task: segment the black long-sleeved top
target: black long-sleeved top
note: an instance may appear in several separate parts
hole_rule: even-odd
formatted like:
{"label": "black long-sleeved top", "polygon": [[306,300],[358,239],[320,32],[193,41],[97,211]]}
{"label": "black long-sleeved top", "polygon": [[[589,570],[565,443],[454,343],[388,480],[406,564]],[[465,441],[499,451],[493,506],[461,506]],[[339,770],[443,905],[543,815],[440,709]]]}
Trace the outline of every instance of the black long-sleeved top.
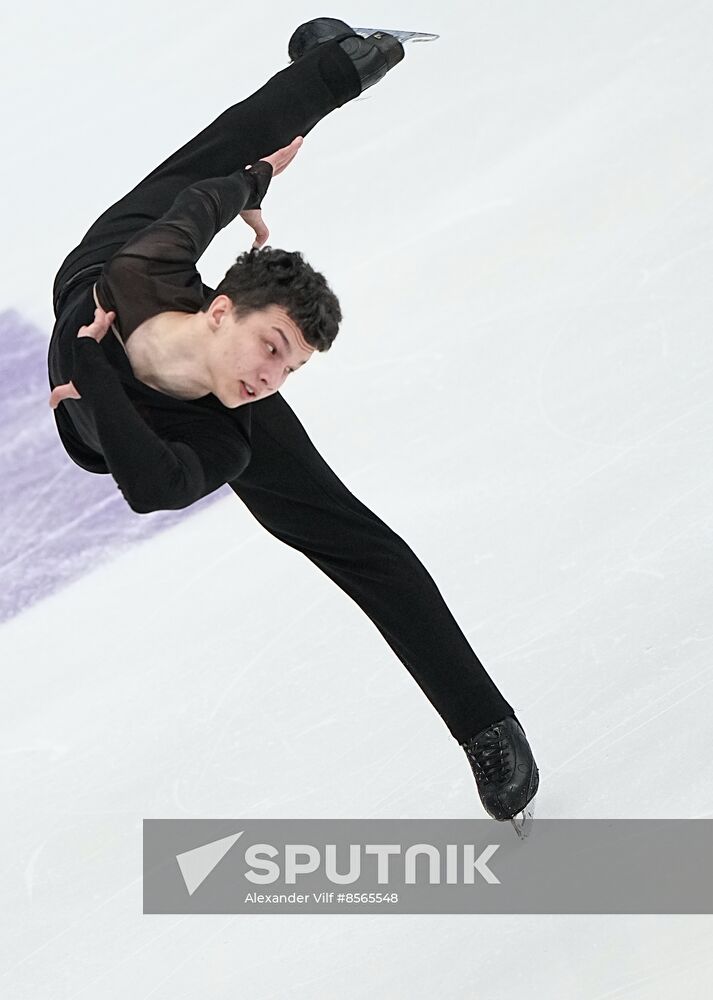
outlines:
{"label": "black long-sleeved top", "polygon": [[[198,182],[180,193],[167,213],[123,246],[102,268],[94,285],[81,284],[67,296],[51,337],[49,370],[51,388],[72,380],[82,399],[66,399],[53,411],[62,443],[73,461],[90,472],[111,473],[128,504],[137,513],[184,508],[240,475],[250,460],[250,406],[228,409],[212,394],[188,402],[158,391],[136,379],[122,344],[142,322],[164,311],[196,312],[215,293],[202,282],[195,264],[217,233],[245,209],[259,207],[273,174],[270,164],[260,161],[253,168]],[[95,304],[115,313],[114,333],[108,332],[101,341],[77,335],[79,328],[93,321]]]}

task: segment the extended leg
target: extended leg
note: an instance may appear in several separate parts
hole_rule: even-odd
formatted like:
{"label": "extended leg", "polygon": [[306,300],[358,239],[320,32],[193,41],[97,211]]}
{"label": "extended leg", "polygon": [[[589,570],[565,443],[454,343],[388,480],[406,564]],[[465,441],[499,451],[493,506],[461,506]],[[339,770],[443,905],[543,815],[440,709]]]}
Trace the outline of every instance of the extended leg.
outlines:
{"label": "extended leg", "polygon": [[304,554],[363,609],[420,686],[460,744],[485,727],[513,712],[476,656],[445,603],[430,574],[403,540],[349,491],[318,453],[293,411],[278,393],[250,406],[253,457],[244,474],[229,484],[257,519],[271,534]]}
{"label": "extended leg", "polygon": [[219,117],[157,167],[132,190],[100,216],[63,263],[55,279],[54,296],[56,311],[60,289],[77,271],[108,260],[125,242],[165,213],[181,190],[202,179],[227,175],[287,145],[298,135],[307,135],[322,118],[360,93],[359,75],[349,57],[335,40],[321,45],[272,77],[254,94],[223,112]]}

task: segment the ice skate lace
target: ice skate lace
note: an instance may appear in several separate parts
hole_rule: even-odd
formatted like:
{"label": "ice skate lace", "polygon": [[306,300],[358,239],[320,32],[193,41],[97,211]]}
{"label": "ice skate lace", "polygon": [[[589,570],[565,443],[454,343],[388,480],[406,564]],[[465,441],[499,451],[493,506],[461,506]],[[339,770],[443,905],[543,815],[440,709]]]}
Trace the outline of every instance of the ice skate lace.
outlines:
{"label": "ice skate lace", "polygon": [[483,737],[476,743],[465,745],[466,755],[475,766],[476,776],[481,775],[486,782],[501,783],[509,777],[510,763],[507,747],[496,730],[490,735]]}

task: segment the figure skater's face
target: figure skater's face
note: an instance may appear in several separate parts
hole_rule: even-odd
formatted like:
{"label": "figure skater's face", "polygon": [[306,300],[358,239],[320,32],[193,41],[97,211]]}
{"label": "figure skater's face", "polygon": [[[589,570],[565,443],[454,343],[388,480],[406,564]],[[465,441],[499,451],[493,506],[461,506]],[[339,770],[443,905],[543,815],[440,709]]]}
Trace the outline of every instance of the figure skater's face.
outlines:
{"label": "figure skater's face", "polygon": [[236,320],[233,313],[231,300],[226,296],[217,296],[208,311],[217,325],[214,329],[209,360],[214,395],[228,408],[235,408],[258,400],[278,391],[289,374],[299,369],[315,353],[315,349],[305,341],[301,331],[281,307],[272,305]]}

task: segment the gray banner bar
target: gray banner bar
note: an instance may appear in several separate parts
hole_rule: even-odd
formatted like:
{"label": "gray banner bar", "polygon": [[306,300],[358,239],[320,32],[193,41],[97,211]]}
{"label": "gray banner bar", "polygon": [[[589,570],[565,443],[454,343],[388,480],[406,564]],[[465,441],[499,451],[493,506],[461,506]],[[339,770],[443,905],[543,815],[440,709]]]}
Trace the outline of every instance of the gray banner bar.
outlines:
{"label": "gray banner bar", "polygon": [[145,819],[144,824],[144,913],[523,913],[623,913],[674,914],[713,913],[713,820],[679,819],[556,820],[538,819],[528,839],[521,843],[510,825],[488,820],[376,819]]}

